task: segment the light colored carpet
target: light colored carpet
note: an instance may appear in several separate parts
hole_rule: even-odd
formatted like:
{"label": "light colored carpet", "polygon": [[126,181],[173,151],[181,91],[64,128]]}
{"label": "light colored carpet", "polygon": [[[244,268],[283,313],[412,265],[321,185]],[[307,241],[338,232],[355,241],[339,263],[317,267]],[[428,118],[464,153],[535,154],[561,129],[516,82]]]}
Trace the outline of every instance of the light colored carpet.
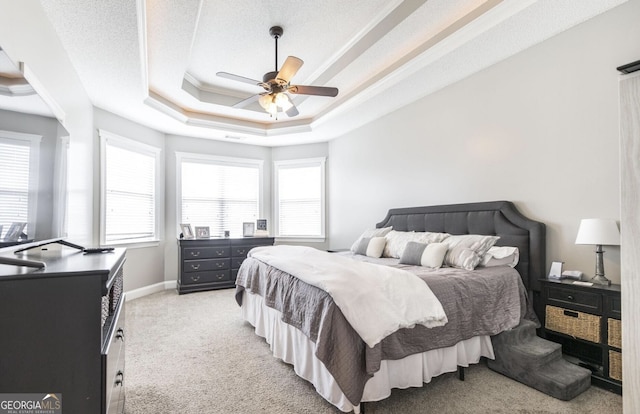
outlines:
{"label": "light colored carpet", "polygon": [[[130,301],[126,305],[126,369],[125,374],[126,414],[197,413],[315,413],[340,413],[316,393],[312,385],[294,374],[293,367],[273,357],[267,343],[255,334],[252,327],[241,319],[239,308],[235,302],[233,289],[178,295],[173,289]],[[465,382],[458,380],[455,373],[442,375],[423,387],[394,391],[389,399],[367,404],[366,414],[399,413],[500,413],[541,414],[545,413],[606,414],[622,413],[622,397],[593,386],[574,400],[567,402],[557,400],[490,370],[482,363],[466,369]]]}

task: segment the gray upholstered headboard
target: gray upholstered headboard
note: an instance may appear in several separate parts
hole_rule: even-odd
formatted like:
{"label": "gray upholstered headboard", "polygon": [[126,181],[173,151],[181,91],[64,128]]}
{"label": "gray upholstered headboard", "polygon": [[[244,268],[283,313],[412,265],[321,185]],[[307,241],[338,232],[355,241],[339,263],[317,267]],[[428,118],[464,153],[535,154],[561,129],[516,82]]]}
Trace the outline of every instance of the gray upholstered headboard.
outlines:
{"label": "gray upholstered headboard", "polygon": [[529,290],[540,291],[539,279],[545,277],[546,271],[545,254],[546,250],[545,237],[545,224],[531,220],[522,215],[511,202],[505,201],[487,202],[404,208],[390,209],[383,221],[377,224],[377,228],[391,226],[398,231],[421,231],[444,232],[457,235],[466,234],[496,235],[501,237],[496,245],[501,246],[514,246],[519,248],[520,256],[519,262],[516,268],[522,277],[524,285]]}

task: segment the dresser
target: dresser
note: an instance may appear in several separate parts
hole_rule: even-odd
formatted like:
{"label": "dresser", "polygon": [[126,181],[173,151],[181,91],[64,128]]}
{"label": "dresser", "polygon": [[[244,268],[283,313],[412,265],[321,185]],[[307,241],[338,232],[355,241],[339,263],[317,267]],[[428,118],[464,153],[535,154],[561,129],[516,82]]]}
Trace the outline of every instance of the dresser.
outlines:
{"label": "dresser", "polygon": [[3,398],[14,394],[29,394],[39,401],[53,393],[64,413],[123,413],[125,401],[125,296],[123,289],[125,250],[120,248],[108,253],[86,254],[79,250],[57,245],[47,245],[15,256],[13,252],[1,252],[2,256],[29,260],[44,263],[45,267],[40,269],[6,264],[0,266],[0,394],[4,394]]}
{"label": "dresser", "polygon": [[253,247],[274,245],[274,238],[268,237],[247,237],[245,238],[220,238],[198,239],[179,239],[179,275],[177,283],[177,289],[180,294],[199,291],[234,287],[238,270],[248,253]]}
{"label": "dresser", "polygon": [[622,360],[621,305],[620,285],[605,286],[601,285],[583,286],[574,284],[571,280],[554,281],[550,280],[542,280],[542,298],[545,310],[542,323],[542,333],[545,338],[562,344],[563,352],[577,363],[592,370],[592,384],[605,388],[620,394],[622,393]]}

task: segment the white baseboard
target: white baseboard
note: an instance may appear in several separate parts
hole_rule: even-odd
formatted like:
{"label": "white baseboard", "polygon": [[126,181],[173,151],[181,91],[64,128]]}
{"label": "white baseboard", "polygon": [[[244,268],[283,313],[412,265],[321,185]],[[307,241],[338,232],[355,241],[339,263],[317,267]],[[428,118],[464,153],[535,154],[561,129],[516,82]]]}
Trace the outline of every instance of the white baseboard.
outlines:
{"label": "white baseboard", "polygon": [[128,301],[166,290],[172,289],[176,289],[177,281],[173,280],[174,281],[167,281],[158,283],[129,291],[126,292],[126,301]]}

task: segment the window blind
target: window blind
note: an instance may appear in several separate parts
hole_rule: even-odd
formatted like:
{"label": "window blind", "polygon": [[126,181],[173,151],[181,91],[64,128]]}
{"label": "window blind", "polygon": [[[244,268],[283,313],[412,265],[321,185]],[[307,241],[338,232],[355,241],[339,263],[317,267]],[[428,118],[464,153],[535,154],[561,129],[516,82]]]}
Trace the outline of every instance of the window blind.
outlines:
{"label": "window blind", "polygon": [[[2,227],[0,237],[4,237],[13,222],[28,222],[29,200],[30,164],[30,146],[26,143],[22,145],[18,143],[14,144],[0,141],[0,185],[0,224]],[[28,234],[28,230],[26,227],[23,232]]]}
{"label": "window blind", "polygon": [[255,222],[259,215],[260,179],[260,170],[258,166],[252,165],[234,165],[205,160],[182,160],[181,165],[181,222],[190,224],[194,226],[208,226],[210,230],[210,235],[214,237],[222,236],[225,230],[229,230],[232,237],[241,237],[243,232],[242,222]]}
{"label": "window blind", "polygon": [[105,210],[105,233],[104,238],[106,243],[144,241],[157,239],[156,230],[156,155],[112,145],[107,141],[106,145]]}
{"label": "window blind", "polygon": [[306,237],[323,235],[322,223],[323,203],[322,192],[322,166],[319,162],[314,165],[283,165],[277,166],[278,183],[277,187],[278,226],[279,236],[301,236]]}

